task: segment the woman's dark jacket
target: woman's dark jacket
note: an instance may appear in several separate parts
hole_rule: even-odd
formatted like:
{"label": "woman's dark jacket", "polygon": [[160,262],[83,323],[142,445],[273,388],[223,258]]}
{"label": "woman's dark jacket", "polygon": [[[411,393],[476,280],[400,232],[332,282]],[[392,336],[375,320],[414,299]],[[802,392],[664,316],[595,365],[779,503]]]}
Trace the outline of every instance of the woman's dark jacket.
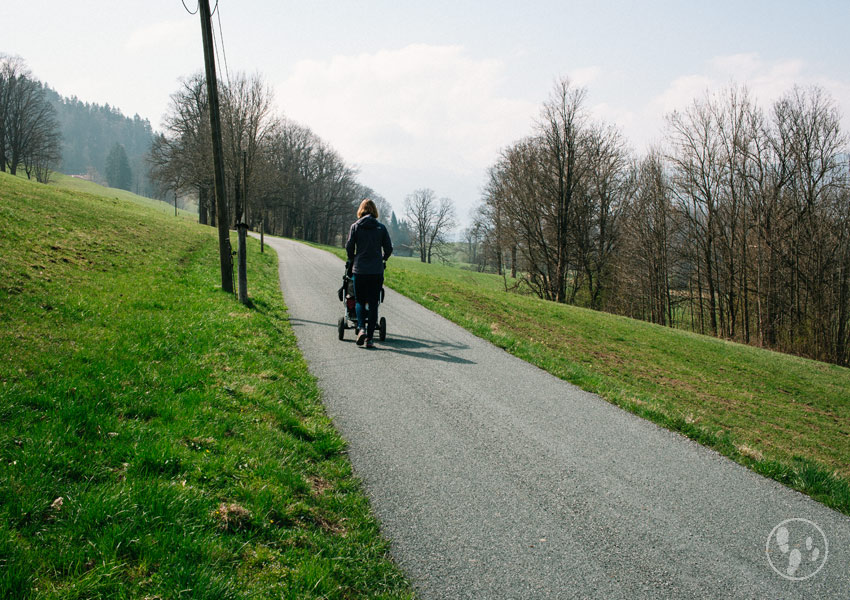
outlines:
{"label": "woman's dark jacket", "polygon": [[367,215],[352,224],[346,246],[348,258],[352,265],[352,273],[357,274],[383,274],[383,263],[391,255],[393,248],[389,234],[386,227],[371,215]]}

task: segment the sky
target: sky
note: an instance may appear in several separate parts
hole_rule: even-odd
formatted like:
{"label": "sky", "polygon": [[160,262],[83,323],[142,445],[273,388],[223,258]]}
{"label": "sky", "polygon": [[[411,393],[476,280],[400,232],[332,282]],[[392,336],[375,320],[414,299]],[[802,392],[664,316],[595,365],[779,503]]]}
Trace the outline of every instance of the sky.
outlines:
{"label": "sky", "polygon": [[[666,113],[685,108],[696,98],[732,84],[745,84],[765,108],[795,85],[820,85],[833,97],[844,116],[844,130],[850,130],[850,0],[716,0],[712,2],[661,0],[626,1],[544,0],[510,1],[304,0],[220,0],[213,22],[225,48],[218,58],[227,71],[260,74],[273,93],[279,113],[310,128],[359,170],[359,180],[386,198],[402,217],[405,195],[425,187],[454,200],[461,224],[468,224],[485,182],[487,168],[495,162],[501,149],[532,132],[541,107],[560,76],[587,88],[587,107],[594,118],[619,127],[637,155],[663,140]],[[127,116],[140,115],[158,128],[181,78],[203,70],[200,24],[196,0],[149,0],[133,2],[31,0],[17,5],[0,26],[0,53],[23,56],[33,74],[63,95],[117,107]]]}

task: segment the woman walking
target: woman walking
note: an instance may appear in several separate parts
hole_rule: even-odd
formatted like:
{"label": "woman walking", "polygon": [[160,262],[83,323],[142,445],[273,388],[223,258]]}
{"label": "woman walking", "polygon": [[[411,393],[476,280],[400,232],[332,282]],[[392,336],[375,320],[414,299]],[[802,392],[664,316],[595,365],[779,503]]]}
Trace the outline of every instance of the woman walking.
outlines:
{"label": "woman walking", "polygon": [[357,323],[357,345],[361,347],[365,343],[367,348],[374,348],[373,335],[378,319],[379,294],[383,284],[383,275],[386,261],[394,250],[386,226],[378,221],[379,214],[375,203],[369,199],[363,199],[357,213],[358,220],[351,226],[346,246],[348,261],[346,266],[353,277]]}

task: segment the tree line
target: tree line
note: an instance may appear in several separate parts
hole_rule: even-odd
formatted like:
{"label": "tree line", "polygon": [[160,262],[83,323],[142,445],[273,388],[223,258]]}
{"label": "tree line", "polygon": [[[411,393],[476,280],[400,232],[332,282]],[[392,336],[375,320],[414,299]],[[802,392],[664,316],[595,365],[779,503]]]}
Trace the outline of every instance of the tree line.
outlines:
{"label": "tree line", "polygon": [[[219,86],[225,173],[229,203],[229,222],[234,223],[242,217],[254,231],[262,227],[266,233],[328,244],[338,244],[345,239],[359,202],[367,196],[375,201],[393,236],[403,250],[408,237],[406,223],[398,220],[386,200],[373,190],[358,181],[356,169],[345,162],[339,153],[307,127],[275,113],[272,94],[260,75],[237,73]],[[162,133],[155,136],[149,156],[150,172],[160,194],[169,194],[197,204],[200,224],[216,225],[216,218],[208,99],[204,75],[196,74],[182,80],[179,89],[172,94]]]}
{"label": "tree line", "polygon": [[58,171],[71,175],[83,175],[94,181],[151,197],[153,189],[148,177],[147,157],[150,150],[153,134],[149,121],[136,115],[132,118],[126,117],[115,107],[82,102],[75,97],[67,98],[35,78],[21,57],[0,54],[0,170],[17,174],[19,168],[23,168],[28,176],[44,183],[48,181],[51,171]]}
{"label": "tree line", "polygon": [[664,143],[636,158],[618,129],[589,118],[585,90],[561,79],[545,104],[532,134],[504,149],[490,171],[482,202],[466,237],[478,264],[512,276],[541,298],[585,306],[846,365],[850,360],[850,163],[847,140],[835,102],[821,88],[792,88],[768,109],[762,109],[745,88],[734,86],[696,99],[685,109],[668,115]]}
{"label": "tree line", "polygon": [[28,178],[35,177],[39,182],[47,183],[51,169],[58,164],[61,158],[61,137],[55,109],[48,100],[45,87],[32,74],[21,57],[0,54],[0,171],[8,171],[15,176],[22,166]]}

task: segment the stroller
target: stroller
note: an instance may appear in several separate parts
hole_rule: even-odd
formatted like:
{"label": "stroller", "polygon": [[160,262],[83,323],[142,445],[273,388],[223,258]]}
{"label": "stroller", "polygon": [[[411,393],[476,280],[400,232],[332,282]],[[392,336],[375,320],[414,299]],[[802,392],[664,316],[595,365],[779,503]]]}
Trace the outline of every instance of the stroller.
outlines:
{"label": "stroller", "polygon": [[[356,329],[357,323],[355,304],[354,284],[353,280],[346,272],[343,276],[343,285],[338,291],[339,300],[343,303],[344,314],[338,319],[338,339],[343,341],[346,329]],[[378,339],[383,342],[386,338],[386,319],[382,316],[375,328],[378,333]],[[383,303],[385,293],[382,286],[379,296],[379,305]]]}

